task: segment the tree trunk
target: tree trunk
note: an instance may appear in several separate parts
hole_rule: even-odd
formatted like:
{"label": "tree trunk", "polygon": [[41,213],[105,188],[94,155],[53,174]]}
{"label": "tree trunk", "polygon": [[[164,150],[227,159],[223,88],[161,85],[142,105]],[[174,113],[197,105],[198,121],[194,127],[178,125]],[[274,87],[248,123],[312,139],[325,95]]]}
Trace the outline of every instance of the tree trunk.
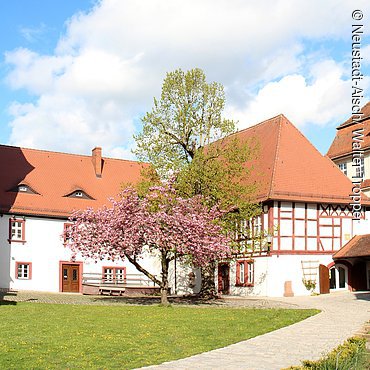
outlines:
{"label": "tree trunk", "polygon": [[161,293],[161,304],[165,306],[169,306],[168,297],[168,273],[169,263],[171,261],[167,258],[166,254],[162,253],[162,258],[161,262],[162,268],[162,274]]}
{"label": "tree trunk", "polygon": [[203,267],[201,271],[202,277],[202,284],[201,289],[198,295],[204,298],[211,299],[217,297],[217,293],[215,283],[215,276],[216,262],[212,260],[207,266]]}

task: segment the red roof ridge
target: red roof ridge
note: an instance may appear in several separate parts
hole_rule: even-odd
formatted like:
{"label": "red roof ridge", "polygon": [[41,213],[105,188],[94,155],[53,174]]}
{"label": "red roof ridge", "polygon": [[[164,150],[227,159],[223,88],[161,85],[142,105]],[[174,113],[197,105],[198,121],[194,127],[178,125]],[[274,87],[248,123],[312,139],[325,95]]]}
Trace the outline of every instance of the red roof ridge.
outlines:
{"label": "red roof ridge", "polygon": [[[66,152],[49,150],[41,149],[37,149],[24,147],[16,146],[12,145],[0,144],[0,148],[2,147],[16,150],[20,150],[19,149],[33,152],[46,153],[61,155],[64,155],[74,157],[78,157],[91,158],[91,155],[85,154],[70,153]],[[119,158],[115,158],[103,156],[103,159],[106,159],[116,161],[121,161],[135,163],[146,163],[135,160],[123,159]]]}
{"label": "red roof ridge", "polygon": [[276,166],[278,161],[280,142],[281,138],[282,118],[284,118],[289,122],[284,115],[280,114],[280,115],[273,118],[279,118],[278,122],[279,126],[278,133],[278,137],[276,143],[275,151],[275,155],[272,172],[272,176],[269,189],[267,196],[268,197],[269,197],[273,194],[274,180],[275,182]]}
{"label": "red roof ridge", "polygon": [[264,124],[269,123],[269,122],[277,119],[278,118],[283,118],[288,119],[284,116],[285,115],[281,113],[273,117],[266,119],[265,120],[252,125],[241,130],[235,132],[229,135],[230,136],[231,136],[246,132],[246,131],[254,129]]}
{"label": "red roof ridge", "polygon": [[354,116],[352,115],[344,122],[337,127],[337,131],[341,129],[366,120],[370,117],[370,101],[369,101],[361,108],[360,112],[363,113],[363,116],[359,119],[355,121],[353,121],[352,117]]}

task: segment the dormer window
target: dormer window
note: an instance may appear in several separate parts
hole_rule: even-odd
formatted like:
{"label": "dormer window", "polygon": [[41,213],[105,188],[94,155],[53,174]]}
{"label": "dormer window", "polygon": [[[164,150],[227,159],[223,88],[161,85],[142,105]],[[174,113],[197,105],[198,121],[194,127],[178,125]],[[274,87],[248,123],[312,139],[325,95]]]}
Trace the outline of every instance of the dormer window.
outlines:
{"label": "dormer window", "polygon": [[26,184],[20,184],[9,190],[11,192],[21,193],[34,194],[38,194],[37,192],[28,185]]}
{"label": "dormer window", "polygon": [[71,198],[88,199],[93,199],[92,197],[82,190],[80,189],[74,191],[73,192],[66,195],[67,197]]}

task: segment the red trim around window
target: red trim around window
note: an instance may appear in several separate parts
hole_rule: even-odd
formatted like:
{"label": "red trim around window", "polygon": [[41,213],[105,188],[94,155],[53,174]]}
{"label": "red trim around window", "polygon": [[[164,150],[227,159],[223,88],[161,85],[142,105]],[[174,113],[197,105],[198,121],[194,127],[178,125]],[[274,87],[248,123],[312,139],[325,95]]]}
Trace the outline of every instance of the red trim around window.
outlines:
{"label": "red trim around window", "polygon": [[[10,218],[9,221],[9,235],[8,242],[10,243],[14,243],[16,242],[25,244],[24,243],[26,242],[25,237],[25,219],[19,218]],[[14,223],[15,222],[20,222],[22,225],[22,239],[12,239],[12,223]]]}
{"label": "red trim around window", "polygon": [[[22,262],[16,261],[15,264],[15,278],[21,280],[31,280],[32,278],[32,263],[30,262]],[[29,277],[25,278],[18,277],[18,266],[21,265],[28,265],[28,276]]]}
{"label": "red trim around window", "polygon": [[120,266],[103,266],[102,269],[102,279],[104,283],[105,281],[105,269],[112,269],[113,274],[112,279],[114,283],[116,281],[116,277],[117,271],[118,269],[123,270],[123,278],[124,284],[126,281],[126,267]]}
{"label": "red trim around window", "polygon": [[67,229],[73,225],[73,223],[64,223],[64,227],[63,238],[64,245],[65,244],[69,241],[66,238],[65,231],[66,233]]}
{"label": "red trim around window", "polygon": [[[254,260],[242,260],[244,261],[237,260],[236,263],[236,286],[245,287],[249,287],[254,286]],[[240,265],[243,264],[244,266],[244,283],[240,282]],[[249,269],[249,264],[253,265],[252,277],[251,281],[248,281]]]}

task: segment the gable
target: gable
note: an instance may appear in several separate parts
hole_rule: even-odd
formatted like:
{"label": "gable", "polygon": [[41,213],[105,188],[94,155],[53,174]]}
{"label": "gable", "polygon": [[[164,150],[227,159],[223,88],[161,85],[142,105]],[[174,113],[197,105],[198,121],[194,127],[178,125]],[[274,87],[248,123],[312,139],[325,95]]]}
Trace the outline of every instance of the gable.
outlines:
{"label": "gable", "polygon": [[[255,181],[258,189],[256,196],[259,201],[271,199],[326,203],[348,204],[350,200],[349,195],[352,189],[352,183],[337,167],[329,158],[323,156],[285,116],[281,115],[265,121],[253,127],[246,129],[235,134],[242,140],[249,140],[254,137],[260,144],[260,149],[256,159],[251,163],[252,169],[251,181]],[[368,201],[367,197],[363,196],[364,202]]]}

